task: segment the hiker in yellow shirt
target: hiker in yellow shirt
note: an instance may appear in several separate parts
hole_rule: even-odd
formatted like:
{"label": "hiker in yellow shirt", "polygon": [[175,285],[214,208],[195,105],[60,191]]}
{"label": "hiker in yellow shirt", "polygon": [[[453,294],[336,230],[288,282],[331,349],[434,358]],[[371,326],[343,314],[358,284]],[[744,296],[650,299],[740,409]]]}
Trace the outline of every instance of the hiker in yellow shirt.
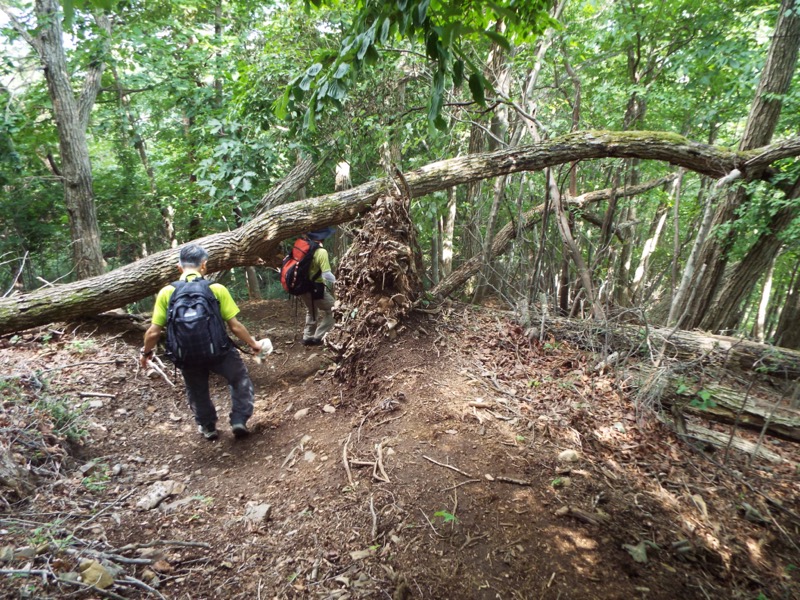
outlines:
{"label": "hiker in yellow shirt", "polygon": [[[214,329],[215,316],[221,317],[217,321],[226,323],[230,331],[257,353],[261,351],[261,344],[253,338],[247,329],[235,316],[240,312],[226,287],[217,283],[212,283],[207,286],[216,301],[208,300],[211,305],[209,343],[202,344],[202,352],[209,346],[214,349],[211,358],[193,362],[188,357],[185,363],[174,356],[169,356],[181,370],[185,382],[188,400],[201,434],[208,440],[217,439],[217,411],[210,397],[208,382],[210,373],[214,372],[225,378],[229,385],[232,404],[230,415],[231,428],[235,437],[240,438],[249,434],[246,424],[253,412],[254,389],[247,369],[238,351],[227,336],[224,325]],[[150,326],[145,333],[140,362],[144,369],[151,357],[164,329],[170,330],[168,321],[179,317],[170,314],[171,302],[176,292],[176,285],[183,288],[185,283],[202,279],[207,271],[208,252],[198,244],[189,244],[181,249],[178,266],[181,272],[180,282],[168,285],[161,289],[157,296]],[[187,342],[188,351],[197,350]],[[175,345],[168,340],[168,348]],[[180,331],[173,326],[173,331]]]}

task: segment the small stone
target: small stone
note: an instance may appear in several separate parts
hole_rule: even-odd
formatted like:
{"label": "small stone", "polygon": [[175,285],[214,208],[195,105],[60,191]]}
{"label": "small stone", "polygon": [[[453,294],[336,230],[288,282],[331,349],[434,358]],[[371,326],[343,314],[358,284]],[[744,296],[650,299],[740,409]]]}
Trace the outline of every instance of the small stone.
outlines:
{"label": "small stone", "polygon": [[17,549],[14,553],[14,558],[19,559],[23,558],[26,559],[32,558],[36,556],[36,549],[27,545],[26,547],[22,547]]}
{"label": "small stone", "polygon": [[485,478],[489,481],[494,481],[494,477],[490,474],[485,474]]}
{"label": "small stone", "polygon": [[82,569],[81,576],[82,581],[88,585],[93,586],[99,589],[105,589],[114,584],[114,579],[110,572],[102,565],[98,562],[93,560],[87,563],[82,564],[81,569]]}
{"label": "small stone", "polygon": [[3,546],[0,550],[0,562],[11,562],[14,558],[14,548],[11,546]]}
{"label": "small stone", "polygon": [[88,402],[88,407],[91,408],[95,409],[102,408],[103,406],[103,401],[101,400],[93,400]]}
{"label": "small stone", "polygon": [[80,473],[84,476],[88,476],[95,472],[97,468],[97,464],[93,461],[89,461],[91,462],[86,463],[79,468]]}
{"label": "small stone", "polygon": [[145,410],[149,413],[152,414],[156,412],[157,410],[157,408],[156,407],[152,405],[148,405]]}
{"label": "small stone", "polygon": [[167,573],[174,571],[174,567],[170,563],[163,559],[160,559],[152,564],[152,568],[158,572]]}
{"label": "small stone", "polygon": [[308,407],[297,411],[294,415],[294,420],[298,420],[308,415],[309,411]]}
{"label": "small stone", "polygon": [[574,450],[569,449],[561,452],[558,456],[558,460],[561,462],[576,462],[581,458],[578,452]]}
{"label": "small stone", "polygon": [[271,515],[271,504],[261,503],[259,504],[248,504],[245,511],[244,520],[251,525],[259,525],[269,520]]}
{"label": "small stone", "polygon": [[327,404],[323,406],[323,412],[327,413],[332,414],[336,412],[336,408],[329,404]]}
{"label": "small stone", "polygon": [[304,461],[308,462],[312,462],[316,459],[316,455],[313,451],[309,450],[307,450],[304,454]]}

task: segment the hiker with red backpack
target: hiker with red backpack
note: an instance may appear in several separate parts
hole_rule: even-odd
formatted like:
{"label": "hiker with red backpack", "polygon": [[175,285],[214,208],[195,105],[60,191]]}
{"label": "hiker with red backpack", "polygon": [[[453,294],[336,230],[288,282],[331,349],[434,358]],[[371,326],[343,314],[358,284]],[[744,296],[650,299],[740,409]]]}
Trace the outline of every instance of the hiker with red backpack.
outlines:
{"label": "hiker with red backpack", "polygon": [[321,230],[310,232],[297,239],[289,255],[284,259],[281,271],[281,284],[287,292],[300,298],[306,308],[306,316],[302,344],[306,346],[321,345],[324,335],[335,325],[332,310],[335,300],[332,293],[333,286],[336,280],[332,273],[327,250],[323,246],[324,241],[334,233],[334,227],[328,227]]}
{"label": "hiker with red backpack", "polygon": [[162,288],[157,296],[150,326],[144,336],[144,344],[140,352],[141,367],[146,369],[163,330],[167,330],[166,355],[183,373],[189,403],[200,433],[207,440],[217,440],[217,411],[210,397],[208,381],[210,372],[219,374],[228,381],[232,404],[230,415],[231,430],[237,439],[249,435],[246,423],[253,413],[254,389],[247,368],[228,335],[225,326],[257,354],[269,340],[256,341],[236,316],[240,312],[230,293],[223,285],[206,280],[208,252],[198,244],[189,244],[181,249],[178,266],[181,272],[180,280]]}

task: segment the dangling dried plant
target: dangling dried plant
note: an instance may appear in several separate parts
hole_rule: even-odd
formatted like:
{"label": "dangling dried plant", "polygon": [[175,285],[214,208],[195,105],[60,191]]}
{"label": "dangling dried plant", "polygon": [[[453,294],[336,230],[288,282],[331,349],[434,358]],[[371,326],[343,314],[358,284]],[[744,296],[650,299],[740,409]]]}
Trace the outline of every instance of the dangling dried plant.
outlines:
{"label": "dangling dried plant", "polygon": [[337,317],[337,326],[326,338],[326,344],[337,352],[339,365],[335,373],[338,378],[353,381],[358,374],[358,366],[372,352],[381,340],[395,337],[402,320],[409,312],[423,289],[420,274],[421,259],[414,227],[409,214],[410,199],[398,191],[378,199],[373,209],[364,217],[362,225],[341,263],[337,275],[336,291],[337,299],[334,311]]}

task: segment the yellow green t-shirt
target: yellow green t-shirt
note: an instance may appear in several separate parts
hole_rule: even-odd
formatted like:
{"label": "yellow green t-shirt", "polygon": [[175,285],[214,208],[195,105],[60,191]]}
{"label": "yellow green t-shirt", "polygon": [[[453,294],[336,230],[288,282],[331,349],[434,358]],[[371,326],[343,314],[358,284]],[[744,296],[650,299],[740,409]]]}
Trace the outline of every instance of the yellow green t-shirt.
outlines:
{"label": "yellow green t-shirt", "polygon": [[[217,283],[211,283],[210,289],[219,302],[222,319],[226,322],[237,315],[240,311],[226,287]],[[170,284],[161,289],[157,296],[152,316],[152,323],[161,327],[165,327],[167,323],[167,318],[169,301],[175,290],[174,286]],[[180,281],[192,280],[200,275],[198,273],[190,272],[182,274]]]}
{"label": "yellow green t-shirt", "polygon": [[314,281],[319,282],[323,282],[322,273],[331,270],[328,254],[326,248],[320,247],[315,251],[312,261],[309,272],[311,274],[317,273],[318,275]]}

